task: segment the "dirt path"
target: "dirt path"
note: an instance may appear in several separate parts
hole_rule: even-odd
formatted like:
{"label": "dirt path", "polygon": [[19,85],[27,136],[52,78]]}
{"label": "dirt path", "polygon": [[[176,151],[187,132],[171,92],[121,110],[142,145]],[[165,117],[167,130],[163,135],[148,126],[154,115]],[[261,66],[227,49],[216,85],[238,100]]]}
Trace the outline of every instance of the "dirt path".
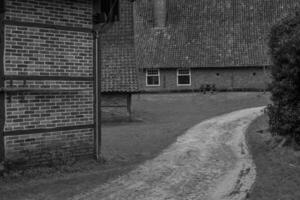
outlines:
{"label": "dirt path", "polygon": [[167,200],[189,200],[240,199],[246,195],[255,178],[255,168],[245,143],[245,137],[244,133],[250,122],[260,115],[263,107],[247,109],[238,111],[207,120],[195,126],[179,137],[175,143],[165,150],[156,158],[148,161],[141,165],[136,169],[127,174],[98,187],[93,189],[89,192],[72,198],[74,200],[97,200]]}

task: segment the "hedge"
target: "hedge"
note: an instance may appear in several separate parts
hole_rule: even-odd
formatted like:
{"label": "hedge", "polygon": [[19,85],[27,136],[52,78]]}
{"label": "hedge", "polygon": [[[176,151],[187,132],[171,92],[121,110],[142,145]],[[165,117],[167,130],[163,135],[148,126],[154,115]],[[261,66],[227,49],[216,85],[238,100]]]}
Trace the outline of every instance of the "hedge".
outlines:
{"label": "hedge", "polygon": [[268,106],[269,123],[271,132],[275,135],[283,136],[299,144],[300,144],[300,15],[298,13],[293,16],[286,19],[272,27],[270,37],[269,44],[271,56],[274,65],[271,70],[272,78],[272,82],[270,86],[272,104]]}

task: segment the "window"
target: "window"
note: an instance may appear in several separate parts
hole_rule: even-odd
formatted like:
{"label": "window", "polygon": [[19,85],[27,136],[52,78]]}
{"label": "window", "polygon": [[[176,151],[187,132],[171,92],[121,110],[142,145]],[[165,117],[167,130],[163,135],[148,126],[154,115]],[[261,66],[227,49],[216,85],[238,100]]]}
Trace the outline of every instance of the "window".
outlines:
{"label": "window", "polygon": [[94,0],[94,23],[102,23],[103,21],[103,15],[105,15],[106,20],[111,22],[118,21],[119,21],[119,0]]}
{"label": "window", "polygon": [[189,69],[178,69],[177,72],[177,85],[180,86],[190,86],[191,84],[191,70]]}
{"label": "window", "polygon": [[146,86],[160,86],[160,73],[159,69],[147,69],[146,72]]}

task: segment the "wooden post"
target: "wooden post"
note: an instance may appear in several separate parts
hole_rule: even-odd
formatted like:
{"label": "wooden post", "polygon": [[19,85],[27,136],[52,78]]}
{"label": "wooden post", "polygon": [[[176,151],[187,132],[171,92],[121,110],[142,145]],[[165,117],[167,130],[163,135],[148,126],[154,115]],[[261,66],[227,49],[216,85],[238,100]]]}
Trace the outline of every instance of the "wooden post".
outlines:
{"label": "wooden post", "polygon": [[233,92],[234,88],[234,72],[232,72],[231,75],[231,89]]}
{"label": "wooden post", "polygon": [[129,114],[129,120],[132,121],[132,106],[131,108],[132,104],[132,95],[131,94],[127,94],[127,110]]}
{"label": "wooden post", "polygon": [[265,84],[264,87],[263,92],[265,95],[268,85],[267,84],[268,80],[267,77],[268,79],[266,72],[266,67],[264,64],[263,68],[264,76],[264,80]]}
{"label": "wooden post", "polygon": [[[2,170],[3,172],[4,166],[5,155],[4,140],[4,135],[5,115],[5,96],[3,92],[0,92],[0,174]],[[4,58],[3,60],[4,54],[4,26],[3,22],[4,16],[4,0],[0,3],[1,8],[0,9],[0,88],[3,88],[4,86]]]}

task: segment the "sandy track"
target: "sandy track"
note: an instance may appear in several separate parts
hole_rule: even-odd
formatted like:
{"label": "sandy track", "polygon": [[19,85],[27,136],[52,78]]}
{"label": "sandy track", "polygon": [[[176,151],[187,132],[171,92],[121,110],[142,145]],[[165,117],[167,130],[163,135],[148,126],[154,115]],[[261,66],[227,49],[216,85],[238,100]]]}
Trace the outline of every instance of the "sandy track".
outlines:
{"label": "sandy track", "polygon": [[247,193],[255,179],[255,167],[250,156],[245,140],[245,131],[251,122],[257,117],[262,114],[262,107],[237,111],[207,120],[195,126],[178,138],[176,142],[166,149],[157,157],[144,163],[126,175],[120,177],[105,184],[93,189],[89,192],[72,198],[74,200],[170,200],[197,200],[238,199],[242,199]]}

